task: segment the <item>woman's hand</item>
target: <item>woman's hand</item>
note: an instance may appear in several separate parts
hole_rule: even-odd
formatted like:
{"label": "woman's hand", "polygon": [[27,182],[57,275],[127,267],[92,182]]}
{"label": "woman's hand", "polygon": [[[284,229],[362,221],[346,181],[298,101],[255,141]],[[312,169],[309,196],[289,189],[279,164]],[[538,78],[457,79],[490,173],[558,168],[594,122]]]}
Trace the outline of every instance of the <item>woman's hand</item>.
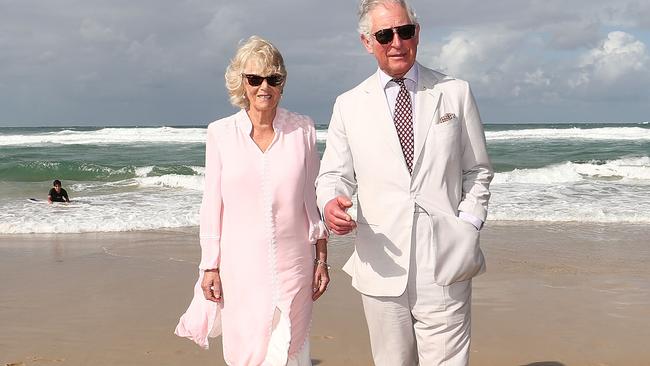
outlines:
{"label": "woman's hand", "polygon": [[323,262],[318,262],[314,264],[313,288],[313,292],[312,299],[315,301],[326,291],[329,280],[330,282],[328,270],[329,266]]}
{"label": "woman's hand", "polygon": [[327,243],[326,239],[319,239],[316,244],[316,258],[314,265],[313,285],[312,283],[313,292],[312,299],[315,301],[325,292],[330,281],[329,275],[328,271],[330,267],[327,263]]}
{"label": "woman's hand", "polygon": [[215,302],[218,302],[222,300],[222,293],[221,282],[218,268],[204,271],[203,279],[201,285],[205,299]]}

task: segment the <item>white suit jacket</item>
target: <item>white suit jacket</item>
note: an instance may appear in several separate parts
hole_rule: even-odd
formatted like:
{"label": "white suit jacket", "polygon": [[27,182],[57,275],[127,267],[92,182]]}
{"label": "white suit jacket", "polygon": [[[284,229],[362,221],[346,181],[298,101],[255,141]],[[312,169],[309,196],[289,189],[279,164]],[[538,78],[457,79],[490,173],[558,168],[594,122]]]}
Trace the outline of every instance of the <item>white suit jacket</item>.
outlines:
{"label": "white suit jacket", "polygon": [[326,146],[317,183],[318,203],[322,213],[326,203],[338,195],[351,196],[357,192],[357,229],[354,252],[343,269],[352,276],[352,285],[362,293],[373,296],[400,296],[406,288],[411,250],[411,238],[414,208],[417,203],[429,213],[434,232],[432,239],[436,253],[435,273],[430,274],[438,285],[446,285],[471,278],[485,271],[484,258],[479,246],[479,232],[473,225],[458,218],[458,211],[463,211],[485,221],[490,194],[488,188],[493,175],[487,152],[484,133],[478,110],[467,82],[449,77],[417,64],[418,72],[416,99],[415,147],[412,176],[408,171],[383,88],[377,72],[353,89],[339,96],[335,103],[329,127]]}

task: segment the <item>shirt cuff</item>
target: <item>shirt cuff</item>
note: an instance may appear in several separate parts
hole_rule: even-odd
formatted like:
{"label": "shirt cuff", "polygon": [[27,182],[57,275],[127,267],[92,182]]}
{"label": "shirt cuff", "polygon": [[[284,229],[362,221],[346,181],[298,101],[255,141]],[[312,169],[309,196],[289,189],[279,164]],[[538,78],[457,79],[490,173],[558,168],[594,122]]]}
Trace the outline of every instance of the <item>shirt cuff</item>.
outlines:
{"label": "shirt cuff", "polygon": [[215,269],[219,267],[220,259],[220,236],[200,236],[201,254],[201,261],[199,265],[199,269],[203,270],[210,269]]}
{"label": "shirt cuff", "polygon": [[475,216],[471,214],[461,211],[459,211],[458,217],[463,220],[473,225],[477,230],[481,229],[483,225],[483,221]]}
{"label": "shirt cuff", "polygon": [[310,225],[309,232],[309,239],[312,244],[315,244],[317,240],[322,239],[326,239],[329,235],[329,231],[326,226],[324,222],[319,220],[316,224],[314,224]]}

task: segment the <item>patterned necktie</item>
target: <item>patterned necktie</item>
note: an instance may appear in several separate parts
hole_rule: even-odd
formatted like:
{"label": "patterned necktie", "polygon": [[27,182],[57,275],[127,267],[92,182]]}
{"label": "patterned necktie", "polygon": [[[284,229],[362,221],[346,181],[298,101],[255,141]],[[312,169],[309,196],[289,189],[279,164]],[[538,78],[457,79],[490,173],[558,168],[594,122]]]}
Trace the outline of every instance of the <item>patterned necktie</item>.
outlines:
{"label": "patterned necktie", "polygon": [[391,80],[400,85],[400,89],[396,101],[394,113],[394,122],[409,173],[412,173],[412,164],[414,153],[414,143],[412,109],[411,97],[405,86],[404,78],[396,78]]}

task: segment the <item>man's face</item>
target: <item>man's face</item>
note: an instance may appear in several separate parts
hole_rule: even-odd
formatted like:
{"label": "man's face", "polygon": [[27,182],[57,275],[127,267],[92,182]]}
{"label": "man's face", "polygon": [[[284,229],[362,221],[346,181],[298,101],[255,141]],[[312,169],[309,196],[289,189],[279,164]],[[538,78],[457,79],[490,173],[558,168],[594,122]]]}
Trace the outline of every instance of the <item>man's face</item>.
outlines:
{"label": "man's face", "polygon": [[362,35],[361,40],[368,52],[374,55],[378,63],[379,68],[392,77],[403,77],[413,65],[416,59],[417,47],[419,40],[419,26],[416,27],[415,35],[411,39],[403,40],[395,33],[391,42],[382,45],[375,38],[373,34],[381,29],[393,28],[404,25],[411,24],[406,10],[398,4],[389,3],[378,6],[369,13],[372,26],[370,35]]}
{"label": "man's face", "polygon": [[61,189],[61,185],[54,185],[54,188],[57,193],[60,193]]}

